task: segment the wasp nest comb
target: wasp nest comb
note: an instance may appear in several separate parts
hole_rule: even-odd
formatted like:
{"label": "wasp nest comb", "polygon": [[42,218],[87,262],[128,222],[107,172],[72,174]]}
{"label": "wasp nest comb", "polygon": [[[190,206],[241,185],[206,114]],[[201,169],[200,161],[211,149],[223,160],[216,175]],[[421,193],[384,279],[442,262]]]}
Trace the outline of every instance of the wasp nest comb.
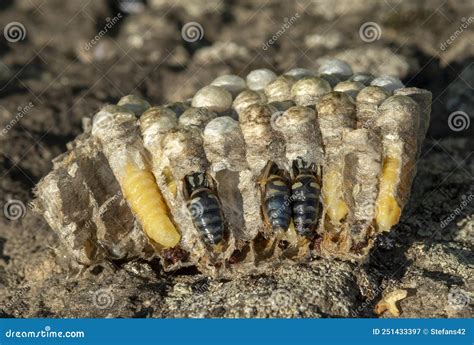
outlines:
{"label": "wasp nest comb", "polygon": [[300,261],[319,255],[349,260],[364,260],[378,233],[390,230],[398,221],[409,196],[418,154],[429,124],[431,93],[417,88],[407,88],[396,78],[353,73],[350,66],[340,60],[330,60],[316,72],[299,68],[279,76],[267,69],[253,70],[245,79],[235,75],[223,75],[197,92],[191,100],[154,107],[136,96],[125,96],[115,105],[106,105],[89,121],[85,120],[85,132],[70,144],[67,152],[55,159],[53,171],[40,181],[36,189],[35,207],[57,233],[68,255],[80,264],[88,265],[100,259],[160,258],[166,271],[193,265],[212,277],[251,271],[287,260]]}

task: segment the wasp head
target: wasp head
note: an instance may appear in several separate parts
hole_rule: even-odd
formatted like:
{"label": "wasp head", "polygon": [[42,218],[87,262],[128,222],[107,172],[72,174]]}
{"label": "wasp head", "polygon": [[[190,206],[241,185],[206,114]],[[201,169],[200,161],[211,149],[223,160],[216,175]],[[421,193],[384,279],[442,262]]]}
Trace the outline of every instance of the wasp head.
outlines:
{"label": "wasp head", "polygon": [[317,170],[315,163],[310,163],[306,161],[301,157],[297,157],[293,162],[293,169],[295,176],[297,176],[301,174],[308,174],[315,173]]}
{"label": "wasp head", "polygon": [[209,182],[207,178],[205,173],[199,172],[193,172],[193,173],[186,175],[184,179],[185,185],[185,189],[188,195],[191,195],[193,191],[194,191],[201,188],[209,188]]}

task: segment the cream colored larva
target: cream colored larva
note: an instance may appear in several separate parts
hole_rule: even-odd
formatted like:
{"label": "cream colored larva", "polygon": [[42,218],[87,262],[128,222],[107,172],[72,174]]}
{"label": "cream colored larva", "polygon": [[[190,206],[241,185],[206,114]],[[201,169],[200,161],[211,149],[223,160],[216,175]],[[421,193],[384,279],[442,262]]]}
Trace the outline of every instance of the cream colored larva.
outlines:
{"label": "cream colored larva", "polygon": [[[104,152],[110,163],[111,168],[122,189],[123,195],[140,222],[144,231],[151,240],[165,248],[172,248],[180,242],[180,235],[168,215],[168,209],[154,178],[141,138],[138,134],[138,124],[134,114],[127,109],[141,109],[134,104],[128,106],[107,106],[94,116],[92,130],[92,134],[101,142]],[[122,104],[127,104],[128,100],[124,100]]]}

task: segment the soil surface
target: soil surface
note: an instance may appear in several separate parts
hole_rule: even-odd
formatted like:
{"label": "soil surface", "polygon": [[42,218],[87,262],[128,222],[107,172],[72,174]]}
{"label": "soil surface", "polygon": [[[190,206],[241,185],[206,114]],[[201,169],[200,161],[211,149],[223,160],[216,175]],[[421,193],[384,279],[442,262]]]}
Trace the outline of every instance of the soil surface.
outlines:
{"label": "soil surface", "polygon": [[[405,290],[408,295],[397,303],[401,317],[473,317],[474,159],[472,147],[474,106],[474,7],[472,1],[355,1],[345,0],[258,1],[180,0],[116,1],[8,0],[0,4],[0,132],[0,234],[0,317],[375,317],[374,307],[380,300],[398,290]],[[263,274],[226,281],[211,280],[190,269],[169,274],[162,272],[158,261],[102,262],[79,271],[71,270],[62,254],[56,237],[45,221],[29,209],[33,186],[51,170],[53,158],[66,150],[66,144],[82,132],[82,118],[91,117],[103,104],[116,102],[124,95],[134,93],[154,104],[183,100],[221,74],[232,73],[244,76],[253,69],[265,67],[282,72],[294,67],[318,68],[320,58],[331,56],[351,62],[355,71],[398,76],[407,85],[428,89],[433,92],[432,121],[419,161],[411,199],[398,226],[379,239],[367,262],[363,265],[319,259],[307,264],[284,266]],[[198,40],[184,34],[183,27],[192,22],[198,25]],[[395,316],[386,311],[381,317]],[[364,31],[368,24],[372,32]]]}

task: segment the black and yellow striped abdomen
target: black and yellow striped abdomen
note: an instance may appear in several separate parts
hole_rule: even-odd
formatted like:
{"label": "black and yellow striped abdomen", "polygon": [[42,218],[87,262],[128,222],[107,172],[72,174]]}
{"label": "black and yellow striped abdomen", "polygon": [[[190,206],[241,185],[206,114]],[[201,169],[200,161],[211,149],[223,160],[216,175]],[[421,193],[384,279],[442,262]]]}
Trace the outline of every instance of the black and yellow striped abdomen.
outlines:
{"label": "black and yellow striped abdomen", "polygon": [[314,231],[317,225],[319,209],[319,205],[320,187],[315,176],[311,174],[300,174],[293,181],[291,194],[293,218],[296,231],[301,235],[306,236],[311,235]]}
{"label": "black and yellow striped abdomen", "polygon": [[191,215],[193,222],[199,233],[202,239],[206,244],[215,245],[219,244],[223,240],[225,233],[225,224],[220,202],[216,194],[211,189],[204,188],[193,191],[187,204],[187,207]]}
{"label": "black and yellow striped abdomen", "polygon": [[290,203],[291,190],[289,180],[282,176],[278,175],[270,175],[267,180],[264,190],[263,210],[266,214],[266,217],[271,226],[273,231],[286,231],[289,227],[291,220],[291,201]]}

